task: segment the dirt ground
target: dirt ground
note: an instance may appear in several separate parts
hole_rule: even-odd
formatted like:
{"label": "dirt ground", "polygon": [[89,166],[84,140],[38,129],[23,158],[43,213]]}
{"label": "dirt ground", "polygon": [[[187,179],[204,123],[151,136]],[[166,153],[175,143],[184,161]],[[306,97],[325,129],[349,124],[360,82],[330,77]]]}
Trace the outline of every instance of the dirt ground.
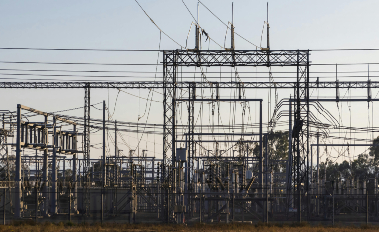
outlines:
{"label": "dirt ground", "polygon": [[342,232],[363,231],[367,232],[374,231],[379,231],[379,227],[367,225],[345,227],[342,225],[333,227],[329,226],[312,226],[306,223],[282,224],[272,224],[266,225],[262,223],[255,224],[230,223],[232,224],[196,224],[188,226],[184,225],[158,224],[115,224],[117,223],[109,224],[101,224],[97,223],[93,224],[83,223],[84,224],[64,223],[63,222],[57,223],[42,223],[36,224],[31,221],[26,221],[18,222],[16,221],[11,223],[11,225],[0,225],[0,231],[51,231],[55,232],[66,231],[86,231],[90,232],[101,231],[132,231],[136,232],[145,231],[160,231],[164,232],[171,231],[202,231],[206,232],[217,231],[257,231],[280,232],[280,231],[287,232]]}

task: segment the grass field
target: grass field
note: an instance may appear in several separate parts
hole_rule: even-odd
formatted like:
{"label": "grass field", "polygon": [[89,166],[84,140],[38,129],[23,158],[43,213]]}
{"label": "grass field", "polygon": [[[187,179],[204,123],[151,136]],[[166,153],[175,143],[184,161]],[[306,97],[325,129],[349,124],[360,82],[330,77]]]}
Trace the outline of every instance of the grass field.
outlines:
{"label": "grass field", "polygon": [[132,224],[134,225],[126,224],[82,224],[64,223],[62,222],[57,224],[51,223],[46,223],[36,224],[32,222],[27,222],[24,221],[20,222],[14,222],[10,225],[0,225],[0,231],[51,231],[55,232],[66,231],[86,231],[90,232],[105,231],[133,231],[137,232],[142,231],[160,231],[164,232],[169,231],[202,231],[206,232],[217,231],[260,231],[277,232],[281,231],[290,232],[339,232],[362,231],[368,232],[371,231],[379,231],[379,227],[377,226],[364,225],[357,227],[350,227],[338,226],[334,227],[322,226],[311,226],[307,223],[295,224],[271,224],[267,225],[261,224],[257,224],[253,225],[249,224],[237,224],[233,223],[229,224],[197,224],[189,226],[183,225],[155,224]]}

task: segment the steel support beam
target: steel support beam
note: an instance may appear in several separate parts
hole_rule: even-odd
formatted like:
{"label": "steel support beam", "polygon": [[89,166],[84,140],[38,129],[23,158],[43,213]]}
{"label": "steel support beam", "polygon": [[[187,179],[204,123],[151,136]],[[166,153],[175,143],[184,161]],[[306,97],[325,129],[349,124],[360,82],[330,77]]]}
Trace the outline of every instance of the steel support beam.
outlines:
{"label": "steel support beam", "polygon": [[20,219],[21,217],[21,201],[22,193],[21,182],[22,184],[21,175],[21,124],[21,104],[17,104],[17,122],[16,143],[16,160],[15,181],[15,192],[14,196],[15,206],[15,215],[14,215],[16,219]]}
{"label": "steel support beam", "polygon": [[88,168],[90,165],[89,161],[90,159],[90,107],[91,109],[90,102],[90,87],[88,82],[85,86],[84,106],[84,135],[83,139],[84,145],[83,143],[84,151],[83,149],[84,154],[83,154],[85,159],[87,159],[87,161],[86,163]]}
{"label": "steel support beam", "polygon": [[52,185],[51,204],[51,210],[50,208],[51,213],[56,214],[57,212],[57,165],[56,158],[57,160],[56,148],[58,144],[56,129],[56,117],[53,117],[53,142],[52,147],[53,145],[52,173]]}
{"label": "steel support beam", "polygon": [[[171,82],[150,81],[130,82],[124,81],[126,82],[0,82],[0,89],[76,89],[83,89],[87,88],[94,89],[163,89],[172,87],[173,83]],[[337,89],[335,88],[344,89],[375,89],[379,88],[379,81],[337,81],[339,82],[331,81],[319,82],[313,81],[309,83],[309,89]],[[218,88],[227,89],[237,89],[241,87],[241,82],[214,82],[211,81],[207,82],[176,82],[175,84],[177,88],[187,89],[190,85],[195,83],[197,89],[207,88],[214,88],[215,83],[218,83]],[[266,81],[254,82],[244,81],[242,85],[243,89],[268,89],[272,88],[272,81]],[[280,82],[275,81],[275,88],[280,89],[292,89],[296,88],[296,82]],[[251,78],[255,78],[253,75]]]}
{"label": "steel support beam", "polygon": [[103,187],[106,187],[107,183],[107,181],[106,174],[107,176],[106,169],[106,129],[105,125],[106,117],[106,105],[104,100],[103,102],[103,141],[102,158],[102,171]]}

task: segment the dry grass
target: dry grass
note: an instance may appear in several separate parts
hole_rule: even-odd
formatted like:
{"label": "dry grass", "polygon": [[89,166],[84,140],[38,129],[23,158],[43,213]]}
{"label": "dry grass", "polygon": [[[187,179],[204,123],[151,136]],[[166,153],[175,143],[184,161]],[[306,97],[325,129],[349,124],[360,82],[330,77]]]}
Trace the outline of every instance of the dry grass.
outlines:
{"label": "dry grass", "polygon": [[81,231],[85,232],[110,231],[128,231],[132,232],[151,231],[160,231],[164,232],[173,231],[202,231],[206,232],[219,231],[250,231],[254,232],[258,231],[277,232],[335,232],[342,232],[363,231],[368,232],[375,231],[379,231],[379,227],[375,226],[347,227],[339,227],[311,226],[307,223],[283,224],[272,224],[266,225],[262,223],[259,223],[255,225],[231,223],[232,224],[197,224],[188,226],[184,225],[160,224],[115,224],[117,223],[109,224],[81,224],[65,223],[61,222],[56,224],[52,223],[46,223],[36,224],[31,221],[23,221],[21,222],[14,222],[10,225],[0,226],[0,231],[51,231],[55,232],[66,231],[73,231],[77,232]]}

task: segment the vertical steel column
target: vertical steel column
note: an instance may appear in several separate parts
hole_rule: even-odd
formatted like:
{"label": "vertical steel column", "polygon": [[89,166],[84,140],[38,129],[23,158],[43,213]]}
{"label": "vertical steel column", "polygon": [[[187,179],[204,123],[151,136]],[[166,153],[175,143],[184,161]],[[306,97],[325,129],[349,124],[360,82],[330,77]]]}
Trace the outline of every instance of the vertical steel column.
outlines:
{"label": "vertical steel column", "polygon": [[22,192],[21,183],[21,133],[21,104],[17,104],[17,130],[16,137],[17,135],[16,142],[16,161],[15,182],[15,195],[14,193],[15,199],[15,213],[14,215],[16,219],[22,218],[21,217],[21,199],[22,195],[21,190]]}
{"label": "vertical steel column", "polygon": [[90,165],[90,106],[90,85],[88,82],[85,87],[84,107],[84,155],[83,157],[86,161],[86,166],[89,167]]}
{"label": "vertical steel column", "polygon": [[44,205],[43,210],[45,215],[47,215],[48,203],[48,153],[47,149],[44,149],[43,166],[43,192],[42,194],[45,199],[44,200]]}
{"label": "vertical steel column", "polygon": [[106,105],[104,100],[103,102],[103,154],[103,171],[102,169],[103,177],[102,175],[103,181],[103,186],[104,188],[107,184],[106,173],[106,129],[105,125],[106,115]]}
{"label": "vertical steel column", "polygon": [[35,221],[37,224],[38,216],[38,191],[39,185],[38,187],[38,183],[36,180],[35,185]]}
{"label": "vertical steel column", "polygon": [[369,199],[368,190],[366,190],[366,225],[368,225],[369,221]]}
{"label": "vertical steel column", "polygon": [[[164,77],[163,86],[163,107],[164,111],[163,118],[164,116],[163,133],[163,167],[162,178],[167,178],[166,167],[171,164],[172,165],[175,161],[175,123],[176,115],[175,117],[176,107],[175,108],[176,100],[176,90],[177,86],[176,82],[177,70],[177,57],[178,51],[173,52],[163,52],[163,79]],[[171,158],[170,155],[170,149],[171,151]]]}
{"label": "vertical steel column", "polygon": [[[170,165],[174,166],[176,158],[175,155],[175,143],[176,139],[175,136],[176,104],[176,90],[177,62],[176,62],[178,51],[171,54],[167,54],[164,52],[163,68],[164,88],[164,97],[163,101],[164,109],[163,142],[163,156],[162,183],[170,175],[166,171]],[[167,221],[171,220],[169,219],[170,210],[170,203],[169,190],[165,197],[165,201],[164,208],[166,208]],[[171,157],[168,155],[171,149]],[[172,60],[169,59],[172,58]]]}
{"label": "vertical steel column", "polygon": [[335,212],[334,201],[334,186],[331,187],[333,187],[332,194],[332,223],[333,227],[335,223],[334,216]]}
{"label": "vertical steel column", "polygon": [[188,185],[190,182],[191,176],[194,176],[193,162],[195,154],[194,130],[194,101],[196,98],[196,85],[195,83],[191,83],[188,90],[189,92],[188,113],[188,149],[188,156],[185,165],[186,165],[185,178],[185,199],[184,204],[189,205],[189,210],[190,212],[189,217],[193,217],[193,208],[191,200],[188,189]]}
{"label": "vertical steel column", "polygon": [[307,210],[307,219],[309,219],[310,215],[310,206],[309,187],[309,138],[310,130],[309,123],[310,120],[309,115],[309,49],[307,53],[306,72],[305,81],[305,85],[306,97],[305,95],[306,103],[306,152],[305,150],[306,156],[306,163],[305,184],[306,200],[307,206],[306,204]]}
{"label": "vertical steel column", "polygon": [[[297,70],[297,101],[296,118],[296,122],[298,126],[298,131],[296,147],[296,176],[297,196],[298,194],[297,201],[297,218],[300,223],[301,221],[301,185],[300,172],[301,166],[300,162],[301,154],[301,150],[300,152],[301,147],[300,142],[301,144],[303,137],[299,134],[302,129],[300,125],[304,122],[302,121],[301,120],[301,96],[300,87],[301,83],[300,82],[301,77],[300,68],[298,65]],[[299,53],[297,56],[297,62],[299,66]]]}
{"label": "vertical steel column", "polygon": [[301,127],[302,122],[300,118],[301,105],[300,98],[301,100],[300,91],[300,84],[299,63],[299,52],[297,55],[297,78],[295,94],[296,98],[296,108],[294,113],[295,119],[295,125],[294,132],[295,130],[294,143],[294,148],[296,152],[294,159],[294,166],[295,170],[294,175],[294,184],[296,187],[297,203],[296,201],[297,211],[297,220],[300,221],[301,219],[300,198],[300,187],[301,189],[300,182],[300,133]]}
{"label": "vertical steel column", "polygon": [[[74,193],[73,192],[74,199],[73,203],[74,201],[73,207],[76,212],[77,208],[77,168],[76,164],[77,160],[77,155],[75,152],[73,155],[73,160],[72,158],[73,164],[72,177]],[[75,151],[77,148],[77,138],[75,135]],[[76,134],[76,125],[74,125],[74,131]]]}
{"label": "vertical steel column", "polygon": [[117,136],[117,122],[115,119],[115,141],[114,139],[115,143],[115,153],[114,158],[115,156],[115,166],[116,164],[116,159],[118,156],[118,151]]}
{"label": "vertical steel column", "polygon": [[[287,175],[287,193],[286,191],[287,199],[287,211],[288,213],[291,202],[292,176],[293,161],[292,146],[292,99],[290,96],[289,103],[289,151],[287,167],[286,173]],[[292,198],[293,200],[293,195]]]}
{"label": "vertical steel column", "polygon": [[56,148],[58,145],[57,141],[56,124],[56,116],[54,116],[53,119],[53,145],[52,143],[53,148],[52,167],[52,184],[51,203],[51,210],[50,208],[51,213],[56,214],[57,212],[57,169],[56,164],[57,166],[56,160],[57,156],[56,155]]}
{"label": "vertical steel column", "polygon": [[266,134],[265,147],[266,148],[265,155],[265,188],[266,194],[265,211],[265,220],[267,224],[268,222],[269,212],[268,205],[269,207],[268,198],[268,139],[269,133]]}
{"label": "vertical steel column", "polygon": [[167,152],[168,148],[167,143],[169,132],[167,127],[167,123],[168,123],[166,118],[167,116],[167,103],[168,93],[167,89],[168,89],[167,85],[168,79],[166,76],[168,75],[167,72],[167,67],[166,58],[167,54],[163,51],[163,79],[164,77],[163,86],[163,151],[162,168],[161,183],[164,180],[166,173],[165,169]]}
{"label": "vertical steel column", "polygon": [[115,120],[115,153],[114,158],[115,156],[114,163],[114,167],[113,165],[114,171],[114,184],[118,184],[118,178],[117,169],[118,171],[117,159],[119,156],[117,140],[117,120]]}
{"label": "vertical steel column", "polygon": [[44,150],[43,165],[43,181],[44,185],[43,192],[43,196],[45,197],[44,202],[44,214],[47,215],[48,213],[48,195],[49,197],[48,188],[48,147],[47,149],[48,143],[47,139],[48,133],[47,126],[48,118],[45,114],[45,120],[43,132],[43,139],[42,141],[45,146]]}
{"label": "vertical steel column", "polygon": [[[301,184],[304,183],[305,193],[307,193],[309,185],[308,182],[309,166],[308,162],[309,158],[308,151],[309,153],[309,51],[303,52],[297,51],[296,65],[297,67],[297,79],[295,93],[295,98],[296,100],[294,116],[295,116],[295,121],[293,133],[293,148],[296,153],[294,157],[294,170],[293,174],[294,178],[294,192],[296,192],[297,198],[297,218],[299,222],[301,219],[300,197],[301,189]],[[306,121],[306,130],[303,130],[303,125]],[[301,102],[305,99],[304,103]]]}
{"label": "vertical steel column", "polygon": [[262,190],[263,184],[263,147],[263,129],[262,122],[263,118],[262,113],[262,105],[263,103],[261,99],[260,104],[260,110],[259,127],[259,178],[259,185],[261,189],[261,193],[263,194],[263,188]]}
{"label": "vertical steel column", "polygon": [[316,205],[317,215],[319,215],[319,204],[320,198],[319,193],[320,195],[319,188],[320,190],[319,185],[319,133],[317,133],[317,173],[316,177],[317,185],[317,201]]}
{"label": "vertical steel column", "polygon": [[104,216],[104,200],[103,187],[101,190],[101,224],[103,224]]}
{"label": "vertical steel column", "polygon": [[171,114],[172,126],[171,130],[172,132],[172,145],[171,143],[172,149],[172,156],[171,165],[174,166],[175,166],[176,156],[176,127],[176,87],[177,67],[176,60],[177,58],[176,53],[174,56],[172,78],[172,103],[171,101],[172,107],[172,116]]}
{"label": "vertical steel column", "polygon": [[71,222],[71,201],[72,203],[71,194],[71,187],[72,187],[70,184],[68,191],[69,189],[69,199],[68,210],[69,218],[69,222]]}
{"label": "vertical steel column", "polygon": [[4,196],[3,199],[3,225],[7,224],[6,223],[6,209],[5,211],[6,205],[6,188],[4,188],[3,191]]}
{"label": "vertical steel column", "polygon": [[[88,189],[90,184],[91,179],[89,175],[90,159],[90,106],[91,108],[90,101],[90,83],[87,83],[85,86],[84,112],[84,143],[83,160],[84,158],[83,165],[83,173],[85,177],[85,184],[83,190],[83,198],[84,202],[85,213],[88,214],[90,210],[90,194]],[[79,164],[79,180],[81,180],[80,175],[80,161]]]}

